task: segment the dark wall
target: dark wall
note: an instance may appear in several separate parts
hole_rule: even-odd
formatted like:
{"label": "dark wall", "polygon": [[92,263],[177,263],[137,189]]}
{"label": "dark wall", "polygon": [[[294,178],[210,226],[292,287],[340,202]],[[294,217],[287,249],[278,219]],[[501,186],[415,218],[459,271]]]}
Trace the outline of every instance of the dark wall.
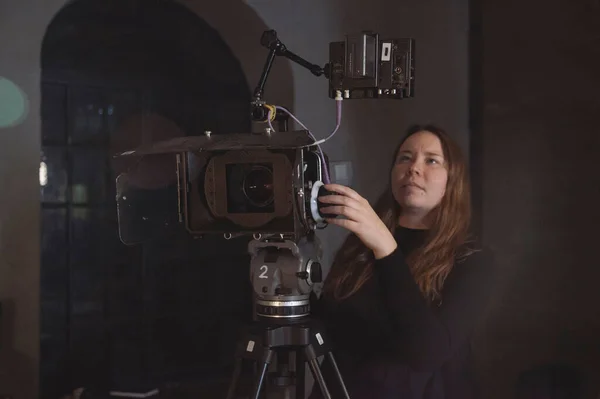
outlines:
{"label": "dark wall", "polygon": [[600,388],[600,292],[597,287],[600,276],[597,236],[600,197],[597,159],[600,154],[600,137],[598,129],[600,71],[600,6],[594,1],[512,2],[483,1],[475,1],[474,11],[483,19],[474,22],[475,44],[479,48],[474,65],[482,66],[481,88],[473,91],[483,95],[483,115],[476,125],[473,151],[482,152],[473,165],[481,186],[483,237],[497,253],[501,275],[491,314],[478,340],[480,352],[480,370],[488,398],[510,398],[518,374],[541,364],[554,363],[569,364],[578,369],[589,379],[588,394],[595,398]]}

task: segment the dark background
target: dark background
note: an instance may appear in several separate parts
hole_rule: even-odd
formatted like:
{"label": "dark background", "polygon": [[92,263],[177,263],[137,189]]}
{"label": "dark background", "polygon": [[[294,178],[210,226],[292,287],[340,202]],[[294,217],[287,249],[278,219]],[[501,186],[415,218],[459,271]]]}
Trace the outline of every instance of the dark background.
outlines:
{"label": "dark background", "polygon": [[[417,98],[400,102],[345,102],[342,129],[324,148],[333,161],[351,163],[353,188],[374,200],[385,183],[389,157],[405,126],[415,122],[436,122],[446,127],[470,155],[478,230],[486,244],[495,250],[501,271],[490,312],[478,330],[474,344],[486,399],[511,397],[518,374],[543,364],[570,364],[587,376],[586,397],[598,395],[600,363],[597,237],[599,188],[597,175],[599,96],[600,5],[597,1],[493,2],[488,0],[372,1],[221,1],[43,1],[0,2],[0,75],[18,84],[28,96],[29,114],[19,125],[0,129],[0,295],[3,307],[0,349],[0,393],[20,398],[54,398],[75,386],[99,386],[135,379],[157,381],[193,381],[198,385],[224,379],[237,327],[247,312],[247,267],[244,242],[195,241],[185,236],[128,248],[117,239],[113,153],[149,141],[211,130],[218,134],[251,129],[245,108],[267,55],[258,42],[263,29],[275,28],[289,49],[317,64],[326,62],[329,41],[343,40],[343,35],[369,28],[394,37],[417,38]],[[269,101],[289,107],[322,138],[334,126],[334,105],[326,96],[326,81],[278,58],[266,88]],[[330,229],[322,234],[326,264],[344,236],[341,231]],[[39,188],[40,160],[48,167],[48,184]]]}

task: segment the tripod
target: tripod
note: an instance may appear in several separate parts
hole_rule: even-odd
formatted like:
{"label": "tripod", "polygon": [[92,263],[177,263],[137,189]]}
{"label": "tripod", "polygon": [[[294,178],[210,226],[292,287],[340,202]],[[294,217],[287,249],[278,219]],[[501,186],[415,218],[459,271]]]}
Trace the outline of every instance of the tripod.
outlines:
{"label": "tripod", "polygon": [[[296,391],[295,399],[304,399],[305,378],[304,363],[306,361],[315,380],[319,386],[324,399],[332,398],[320,368],[317,358],[324,354],[331,365],[346,399],[350,399],[344,382],[333,355],[325,338],[323,330],[317,322],[306,316],[298,320],[267,321],[259,320],[250,325],[238,343],[235,365],[232,378],[228,392],[227,399],[234,399],[242,369],[242,363],[244,359],[255,360],[258,370],[258,375],[253,387],[252,399],[259,399],[264,385],[268,369],[275,356],[277,360],[277,371],[275,381],[275,385],[288,386],[295,383]],[[289,353],[295,353],[296,367],[296,374],[289,372]]]}

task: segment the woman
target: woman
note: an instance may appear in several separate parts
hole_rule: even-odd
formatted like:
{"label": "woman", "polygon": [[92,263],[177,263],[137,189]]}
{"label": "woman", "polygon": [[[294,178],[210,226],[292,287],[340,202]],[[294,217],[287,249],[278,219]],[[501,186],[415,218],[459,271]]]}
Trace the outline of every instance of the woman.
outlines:
{"label": "woman", "polygon": [[[469,239],[470,207],[470,192],[466,164],[459,147],[442,129],[434,126],[413,126],[396,151],[388,188],[374,211],[366,200],[350,188],[334,184],[325,187],[336,194],[318,198],[324,204],[323,213],[342,217],[328,219],[329,223],[343,227],[351,232],[335,259],[323,287],[323,293],[313,312],[316,317],[324,319],[339,367],[352,399],[406,398],[467,399],[477,397],[471,376],[469,337],[485,309],[492,283],[492,261],[487,252],[479,250]],[[326,361],[322,369],[333,398],[343,397],[332,372]],[[310,398],[322,397],[316,383]]]}

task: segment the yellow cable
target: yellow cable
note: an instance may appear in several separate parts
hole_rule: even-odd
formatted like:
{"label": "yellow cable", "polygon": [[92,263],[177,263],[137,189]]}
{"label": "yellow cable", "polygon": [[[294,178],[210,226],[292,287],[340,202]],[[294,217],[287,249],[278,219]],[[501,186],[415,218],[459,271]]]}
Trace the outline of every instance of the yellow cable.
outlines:
{"label": "yellow cable", "polygon": [[270,110],[271,112],[271,121],[275,120],[276,110],[276,108],[275,107],[271,105],[265,104],[264,106]]}

